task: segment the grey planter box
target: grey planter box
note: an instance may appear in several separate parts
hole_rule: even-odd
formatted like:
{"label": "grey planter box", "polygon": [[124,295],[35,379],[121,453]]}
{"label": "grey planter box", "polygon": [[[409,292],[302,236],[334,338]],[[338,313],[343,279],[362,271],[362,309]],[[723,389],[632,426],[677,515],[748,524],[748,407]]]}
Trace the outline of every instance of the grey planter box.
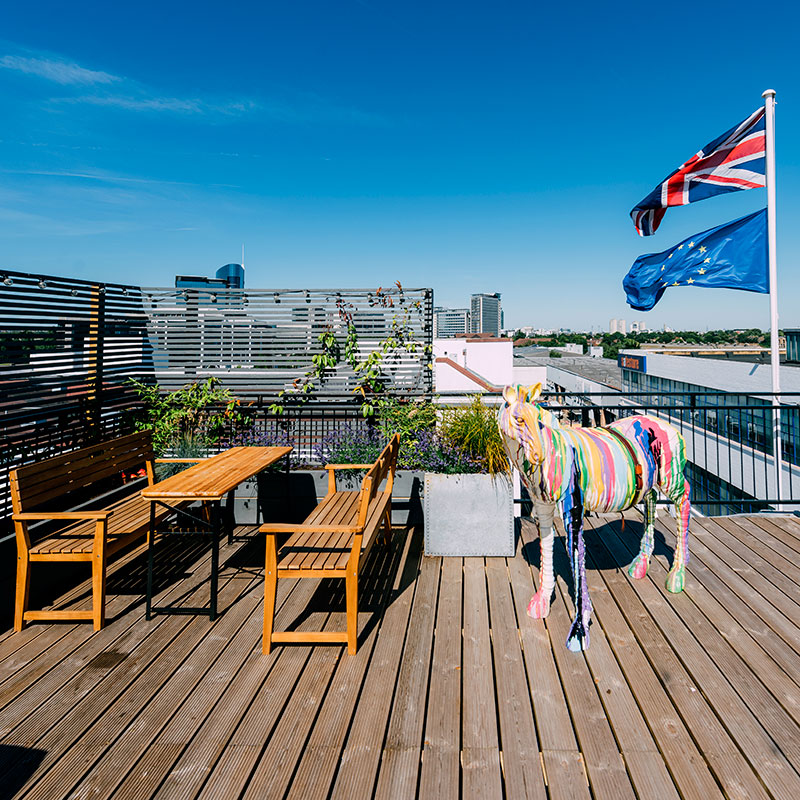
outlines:
{"label": "grey planter box", "polygon": [[451,475],[426,473],[424,492],[424,522],[425,554],[429,556],[494,556],[513,557],[515,553],[514,501],[512,479],[503,475],[495,476],[476,474]]}
{"label": "grey planter box", "polygon": [[[236,490],[234,504],[235,519],[238,524],[256,524],[259,502],[262,506],[264,519],[271,522],[301,522],[327,493],[328,483],[327,472],[323,469],[292,470],[288,476],[281,472],[263,473],[259,478],[242,483]],[[420,523],[423,517],[421,496],[424,477],[422,472],[398,471],[395,476],[392,505],[392,521],[395,526]],[[347,476],[340,473],[337,478],[339,489],[356,489],[360,486],[361,476]]]}

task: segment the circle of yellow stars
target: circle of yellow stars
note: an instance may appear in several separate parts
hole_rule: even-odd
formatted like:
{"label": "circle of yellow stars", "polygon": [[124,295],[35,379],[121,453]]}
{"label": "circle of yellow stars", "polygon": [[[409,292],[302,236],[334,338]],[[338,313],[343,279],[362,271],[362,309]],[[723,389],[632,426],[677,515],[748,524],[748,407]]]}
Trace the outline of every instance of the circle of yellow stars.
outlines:
{"label": "circle of yellow stars", "polygon": [[[689,241],[686,245],[681,244],[677,247],[677,251],[683,250],[684,246],[691,249],[697,244],[693,241]],[[669,286],[677,286],[681,285],[680,282],[676,281],[671,284],[666,281],[662,281],[662,288],[665,288]],[[701,266],[697,271],[699,275],[704,275],[708,270]],[[702,254],[707,252],[707,248],[704,246],[700,246],[697,251]],[[691,285],[695,282],[695,278],[689,278],[686,282],[687,285]],[[710,264],[712,259],[708,257],[704,259],[703,264]],[[664,264],[661,268],[662,272],[666,270],[666,265]],[[672,259],[674,252],[669,254],[668,259]]]}

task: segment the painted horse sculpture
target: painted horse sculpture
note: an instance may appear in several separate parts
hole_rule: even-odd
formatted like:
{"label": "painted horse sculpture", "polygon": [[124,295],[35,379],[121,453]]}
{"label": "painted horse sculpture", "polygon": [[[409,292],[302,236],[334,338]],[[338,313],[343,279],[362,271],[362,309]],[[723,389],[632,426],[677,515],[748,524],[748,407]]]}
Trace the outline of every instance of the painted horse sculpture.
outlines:
{"label": "painted horse sculpture", "polygon": [[589,644],[588,626],[592,610],[586,581],[583,519],[585,509],[602,512],[623,511],[643,501],[645,512],[645,525],[639,553],[628,569],[633,578],[644,578],[652,555],[657,488],[676,504],[677,542],[673,564],[666,585],[670,592],[682,592],[689,555],[688,534],[690,513],[689,484],[684,478],[685,444],[682,436],[673,426],[660,419],[644,415],[625,417],[604,428],[562,427],[554,414],[537,403],[542,385],[505,387],[497,421],[507,452],[530,493],[539,522],[541,555],[539,588],[528,606],[528,614],[536,619],[547,616],[555,583],[553,572],[553,518],[556,505],[561,503],[573,576],[575,616],[567,641],[568,648],[573,651],[584,650]]}

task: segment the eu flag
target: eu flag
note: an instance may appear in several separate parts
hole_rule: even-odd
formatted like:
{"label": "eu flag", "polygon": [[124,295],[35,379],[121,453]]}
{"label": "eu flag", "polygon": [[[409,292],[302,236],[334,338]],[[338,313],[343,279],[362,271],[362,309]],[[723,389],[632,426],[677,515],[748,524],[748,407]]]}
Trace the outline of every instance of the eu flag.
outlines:
{"label": "eu flag", "polygon": [[766,208],[750,215],[700,233],[661,253],[639,256],[623,280],[623,284],[629,305],[636,310],[645,311],[651,310],[661,298],[666,289],[672,287],[694,286],[737,289],[761,293],[769,293]]}

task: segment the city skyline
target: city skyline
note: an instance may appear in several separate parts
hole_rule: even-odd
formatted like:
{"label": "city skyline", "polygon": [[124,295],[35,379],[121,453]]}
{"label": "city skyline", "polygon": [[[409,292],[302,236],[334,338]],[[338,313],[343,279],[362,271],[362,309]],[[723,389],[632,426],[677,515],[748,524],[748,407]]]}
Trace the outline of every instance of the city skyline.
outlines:
{"label": "city skyline", "polygon": [[[364,0],[334,8],[318,2],[226,9],[210,22],[186,3],[167,8],[145,0],[132,15],[122,7],[90,2],[84,15],[55,2],[9,8],[0,45],[0,90],[10,114],[2,136],[0,211],[1,269],[168,286],[175,274],[210,274],[222,264],[238,261],[245,243],[248,286],[369,287],[393,283],[434,288],[436,304],[458,308],[465,290],[502,293],[507,327],[523,326],[533,317],[543,326],[600,327],[628,313],[620,281],[638,255],[659,251],[694,233],[764,207],[764,190],[743,192],[671,211],[654,237],[638,238],[628,215],[630,208],[692,153],[755,110],[766,87],[777,89],[778,246],[781,326],[798,326],[800,232],[788,223],[798,211],[800,103],[792,43],[800,12],[791,5],[774,9],[772,36],[748,42],[748,59],[736,59],[722,40],[707,42],[638,92],[630,68],[669,48],[693,11],[687,2],[635,15],[613,8],[531,8],[518,3],[491,10],[448,3],[394,7]],[[767,298],[726,290],[668,290],[656,313],[676,328],[767,327]],[[729,15],[746,7],[727,4]]]}

